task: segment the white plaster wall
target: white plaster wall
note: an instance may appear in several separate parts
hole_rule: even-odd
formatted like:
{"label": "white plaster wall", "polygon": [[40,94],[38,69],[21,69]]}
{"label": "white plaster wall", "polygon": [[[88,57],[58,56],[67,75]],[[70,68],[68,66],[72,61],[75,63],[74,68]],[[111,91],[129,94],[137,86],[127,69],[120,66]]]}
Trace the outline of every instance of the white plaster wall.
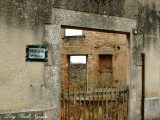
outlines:
{"label": "white plaster wall", "polygon": [[40,86],[44,84],[44,63],[40,62],[27,62],[25,61],[26,53],[25,55],[26,45],[32,44],[36,44],[37,45],[42,44],[42,42],[34,37],[33,33],[32,33],[31,29],[25,27],[23,28],[18,28],[13,26],[9,27],[1,21],[0,26],[0,92],[1,90],[0,95],[1,96],[0,103],[0,111],[17,110],[22,109],[33,108],[38,107],[41,99],[41,92],[42,86]]}

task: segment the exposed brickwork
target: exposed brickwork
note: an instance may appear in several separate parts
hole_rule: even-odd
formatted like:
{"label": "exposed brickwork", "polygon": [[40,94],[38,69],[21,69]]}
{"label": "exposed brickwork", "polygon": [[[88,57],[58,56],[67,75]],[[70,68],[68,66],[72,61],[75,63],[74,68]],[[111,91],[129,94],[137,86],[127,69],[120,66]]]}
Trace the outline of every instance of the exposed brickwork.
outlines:
{"label": "exposed brickwork", "polygon": [[[128,60],[127,62],[128,46],[128,42],[127,38],[125,34],[115,33],[111,33],[95,31],[85,30],[85,37],[79,37],[65,38],[65,37],[61,40],[62,46],[61,53],[62,65],[61,63],[62,77],[62,83],[63,87],[62,88],[66,89],[67,85],[71,85],[72,84],[68,82],[69,80],[69,65],[67,57],[68,53],[66,52],[69,51],[70,55],[77,53],[75,51],[79,50],[79,54],[83,55],[87,55],[87,74],[86,83],[89,84],[88,90],[98,87],[99,87],[103,84],[105,84],[109,85],[113,83],[117,83],[118,81],[122,81],[127,82],[128,78],[127,76],[128,72],[127,69]],[[100,60],[99,55],[103,55],[106,54],[106,56],[109,52],[113,55],[112,62],[112,69],[111,73],[113,77],[111,81],[107,81],[107,80],[102,81],[101,79],[107,79],[105,78],[106,76],[105,75],[100,79],[101,72],[99,62],[100,64]],[[63,28],[61,33],[62,35],[64,34],[64,30]],[[82,51],[88,51],[89,54],[84,54],[86,53]],[[113,86],[111,87],[115,87],[117,86]]]}

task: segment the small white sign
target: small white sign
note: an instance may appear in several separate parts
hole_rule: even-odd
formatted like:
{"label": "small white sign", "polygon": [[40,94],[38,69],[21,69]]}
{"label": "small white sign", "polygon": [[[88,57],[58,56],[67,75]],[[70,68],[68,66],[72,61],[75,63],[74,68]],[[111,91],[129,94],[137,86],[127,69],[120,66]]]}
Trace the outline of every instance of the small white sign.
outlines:
{"label": "small white sign", "polygon": [[32,59],[45,59],[45,49],[43,48],[29,48],[29,58]]}
{"label": "small white sign", "polygon": [[42,45],[44,46],[40,45],[27,45],[26,48],[26,61],[30,61],[41,62],[47,62],[48,60],[48,50],[47,46]]}

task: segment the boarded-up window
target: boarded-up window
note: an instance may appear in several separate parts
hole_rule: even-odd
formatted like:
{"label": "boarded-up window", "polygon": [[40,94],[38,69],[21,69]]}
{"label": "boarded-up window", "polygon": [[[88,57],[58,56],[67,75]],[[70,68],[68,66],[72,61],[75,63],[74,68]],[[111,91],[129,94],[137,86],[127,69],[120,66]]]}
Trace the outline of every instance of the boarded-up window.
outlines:
{"label": "boarded-up window", "polygon": [[112,55],[99,55],[99,63],[100,61],[99,67],[100,77],[100,81],[98,82],[101,82],[106,83],[111,82],[112,78]]}
{"label": "boarded-up window", "polygon": [[80,83],[84,83],[86,80],[86,56],[70,56],[70,71],[69,69],[70,82],[73,82],[71,83],[75,82],[78,83],[76,82]]}

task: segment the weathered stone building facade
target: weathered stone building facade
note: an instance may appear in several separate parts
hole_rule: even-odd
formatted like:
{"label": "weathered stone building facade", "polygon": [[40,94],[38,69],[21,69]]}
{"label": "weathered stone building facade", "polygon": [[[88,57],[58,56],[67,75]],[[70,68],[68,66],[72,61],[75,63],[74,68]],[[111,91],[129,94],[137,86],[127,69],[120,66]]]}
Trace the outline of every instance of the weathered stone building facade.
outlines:
{"label": "weathered stone building facade", "polygon": [[[8,113],[12,113],[17,117],[19,113],[31,113],[35,117],[43,117],[48,120],[56,120],[60,119],[60,102],[62,74],[61,65],[64,57],[61,57],[64,47],[65,46],[62,41],[63,36],[62,34],[63,28],[68,27],[86,30],[86,36],[88,32],[102,32],[104,34],[115,34],[114,38],[119,40],[126,39],[122,43],[126,40],[127,47],[125,67],[127,69],[125,73],[126,74],[126,80],[129,87],[129,119],[134,120],[141,120],[141,107],[142,85],[145,86],[145,103],[144,107],[145,119],[155,119],[160,117],[160,94],[159,92],[160,78],[159,46],[160,2],[157,0],[83,0],[79,1],[75,0],[29,0],[1,0],[0,3],[0,64],[1,67],[0,72],[0,119],[7,118]],[[25,60],[26,56],[26,45],[48,45],[48,62],[28,62]],[[98,38],[94,47],[108,44],[102,40],[106,38]],[[145,74],[143,74],[142,58],[140,54],[145,53]],[[89,54],[92,52],[86,49],[83,54]],[[77,54],[81,54],[80,51],[72,50]],[[69,49],[64,51],[65,54],[69,54]],[[142,84],[142,79],[145,78],[145,83]],[[100,55],[105,51],[99,51]],[[90,33],[90,40],[92,36]],[[108,37],[107,39],[112,39]]]}

